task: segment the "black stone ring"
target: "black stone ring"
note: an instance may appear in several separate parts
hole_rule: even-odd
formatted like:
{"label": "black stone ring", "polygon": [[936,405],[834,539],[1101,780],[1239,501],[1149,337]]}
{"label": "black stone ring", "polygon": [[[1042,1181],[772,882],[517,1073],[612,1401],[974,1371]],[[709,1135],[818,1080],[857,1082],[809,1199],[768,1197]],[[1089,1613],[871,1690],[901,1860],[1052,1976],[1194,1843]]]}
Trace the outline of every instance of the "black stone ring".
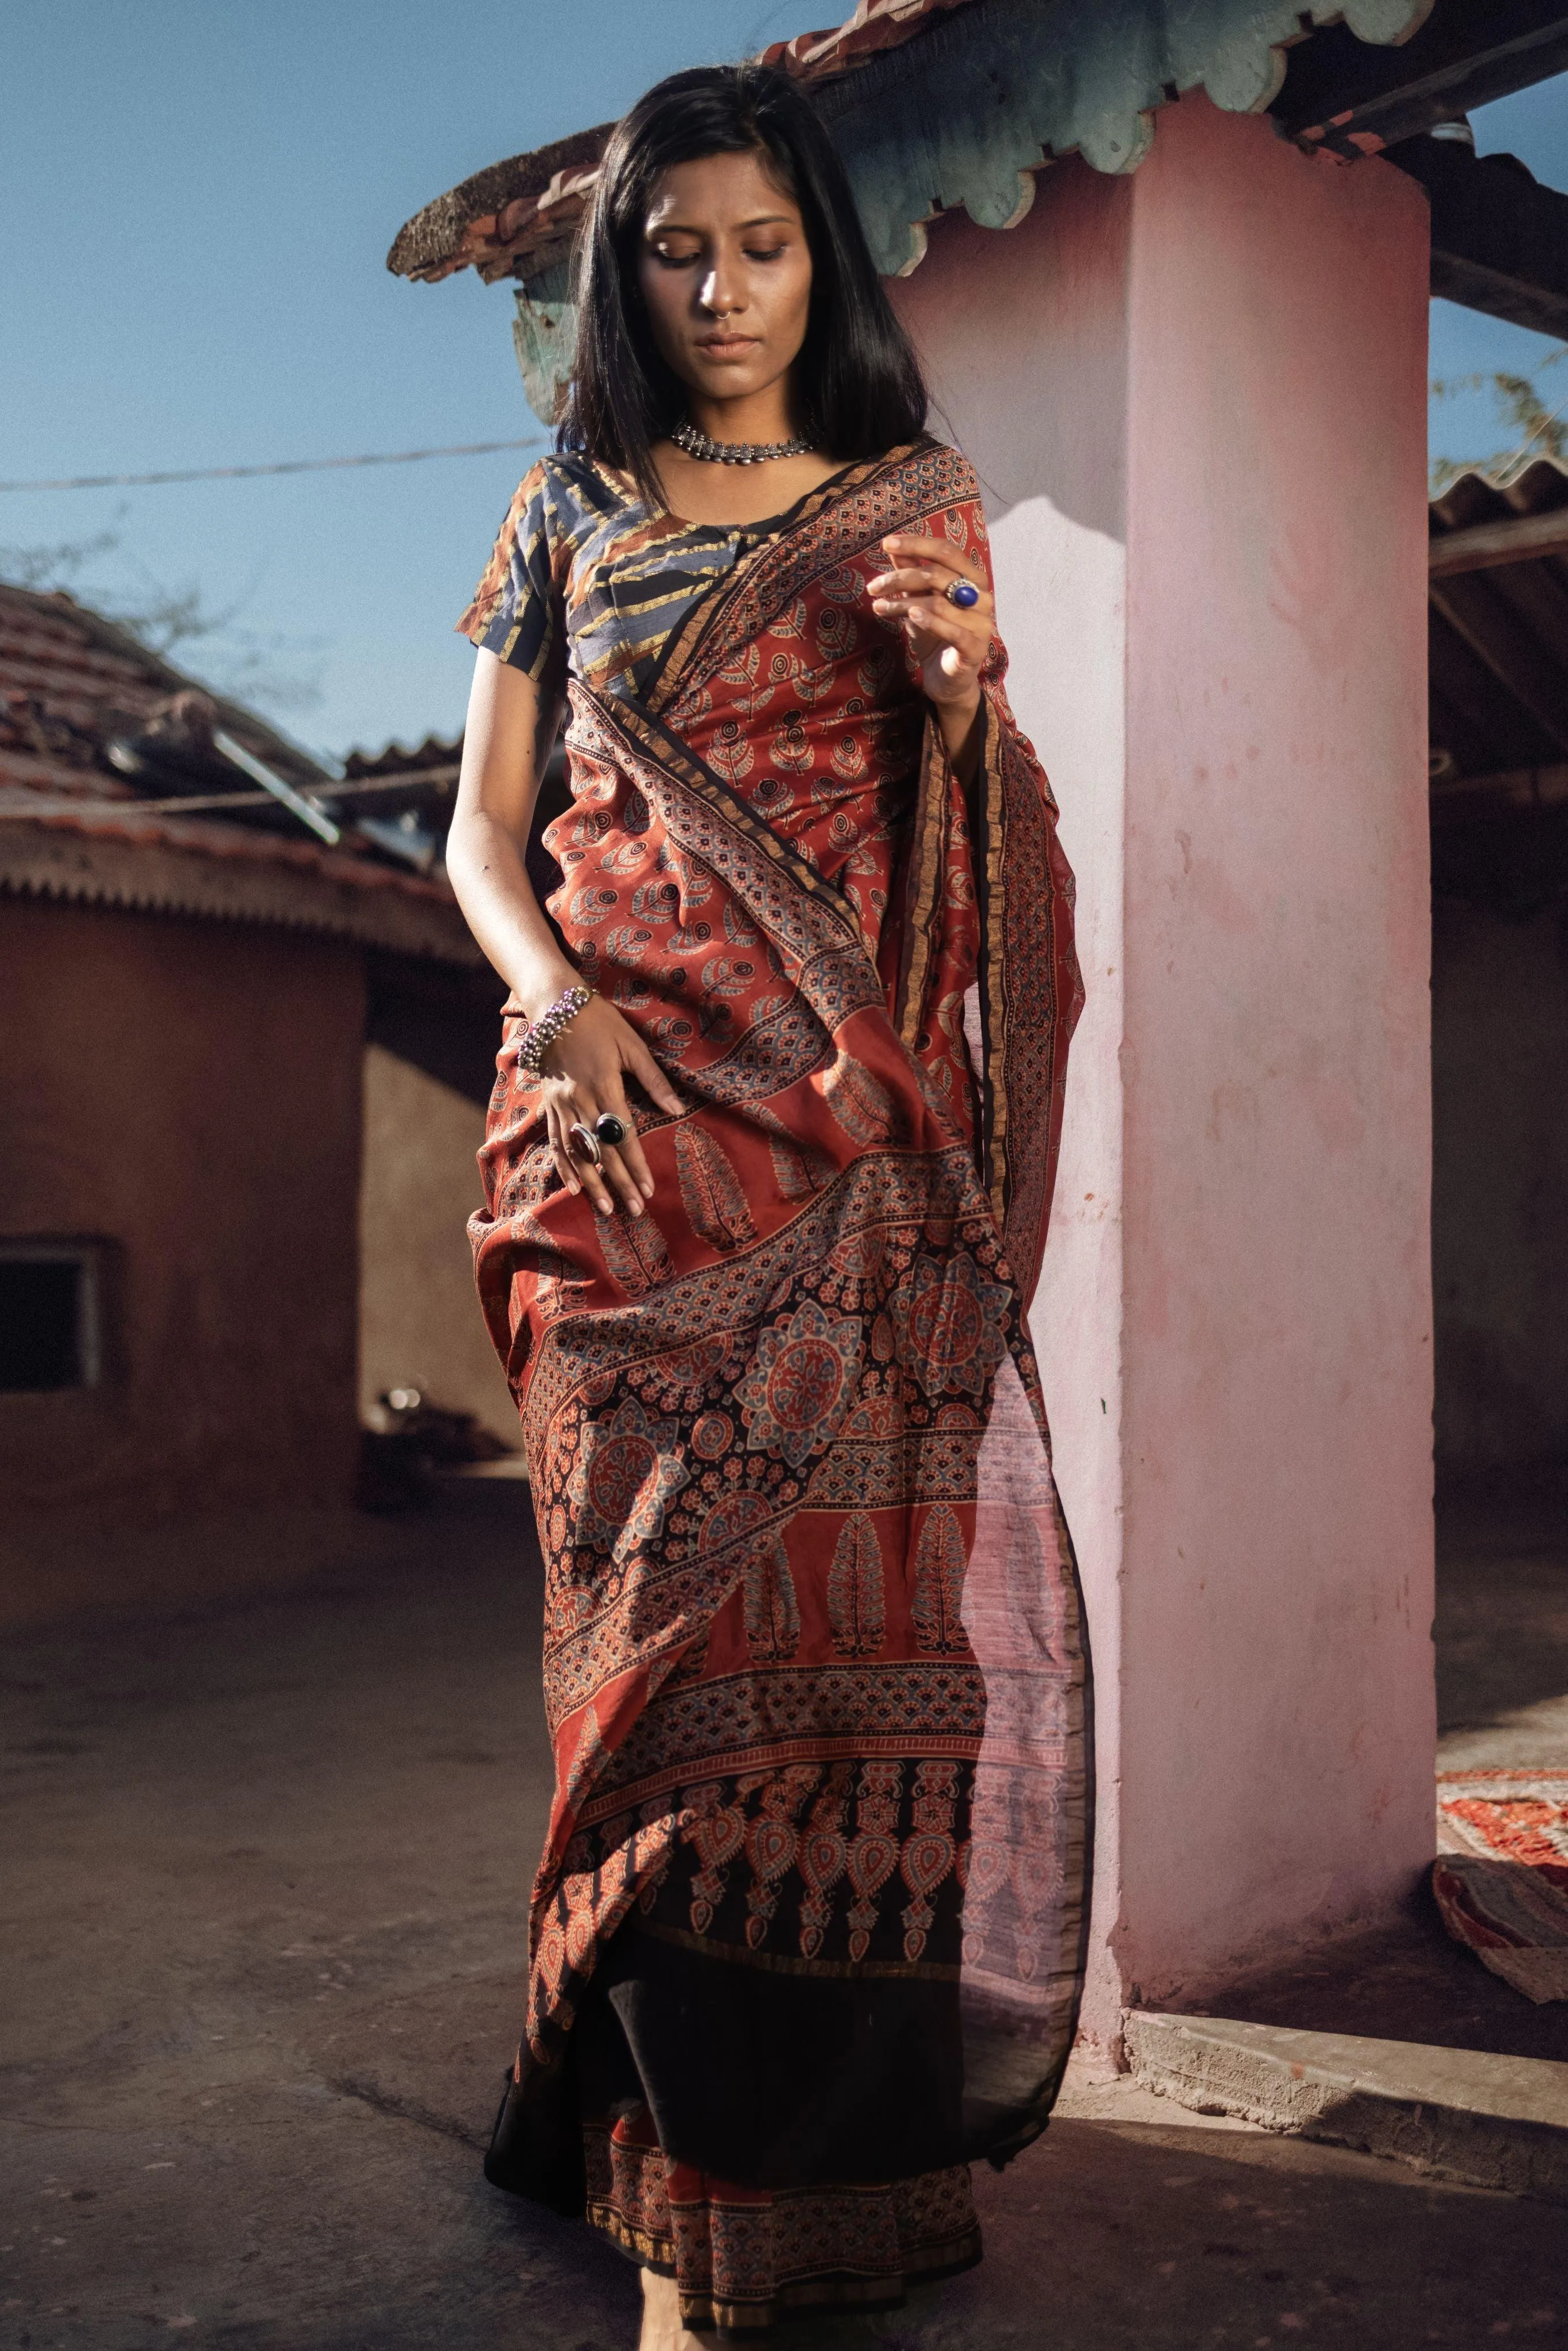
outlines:
{"label": "black stone ring", "polygon": [[625,1122],[612,1113],[606,1112],[599,1114],[594,1123],[594,1133],[601,1144],[609,1148],[618,1147],[626,1139],[628,1129]]}
{"label": "black stone ring", "polygon": [[945,591],[946,600],[953,605],[961,609],[971,609],[979,602],[979,590],[968,580],[962,579],[955,579]]}

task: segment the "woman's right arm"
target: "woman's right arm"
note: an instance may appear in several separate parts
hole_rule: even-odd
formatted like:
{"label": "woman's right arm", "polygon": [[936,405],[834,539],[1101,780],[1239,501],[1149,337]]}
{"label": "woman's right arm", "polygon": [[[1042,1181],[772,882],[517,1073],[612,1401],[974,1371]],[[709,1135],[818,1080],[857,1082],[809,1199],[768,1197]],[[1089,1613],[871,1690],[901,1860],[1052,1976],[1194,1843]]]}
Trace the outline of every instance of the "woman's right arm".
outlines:
{"label": "woman's right arm", "polygon": [[[447,875],[474,935],[531,1023],[581,977],[564,954],[535,895],[526,870],[525,851],[539,784],[559,726],[560,712],[525,673],[480,648],[469,702],[458,794],[446,847]],[[560,1178],[574,1194],[586,1186],[600,1213],[612,1212],[612,1184],[631,1214],[639,1214],[654,1189],[624,1092],[624,1074],[631,1072],[660,1107],[677,1116],[683,1105],[635,1030],[612,1006],[596,995],[547,1050],[542,1081],[548,1130]],[[569,1129],[576,1122],[590,1126],[602,1111],[613,1112],[629,1129],[619,1150],[605,1149],[602,1175],[570,1150]]]}

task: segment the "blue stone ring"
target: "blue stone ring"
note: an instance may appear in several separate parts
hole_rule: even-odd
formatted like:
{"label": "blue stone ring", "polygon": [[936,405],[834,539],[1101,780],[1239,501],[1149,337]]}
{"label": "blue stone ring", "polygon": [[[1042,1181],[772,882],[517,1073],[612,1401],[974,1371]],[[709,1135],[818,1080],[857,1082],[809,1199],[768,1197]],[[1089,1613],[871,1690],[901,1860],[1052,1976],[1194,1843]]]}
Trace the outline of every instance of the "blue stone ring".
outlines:
{"label": "blue stone ring", "polygon": [[953,605],[961,609],[971,609],[979,602],[979,591],[968,580],[956,579],[945,591],[946,600]]}

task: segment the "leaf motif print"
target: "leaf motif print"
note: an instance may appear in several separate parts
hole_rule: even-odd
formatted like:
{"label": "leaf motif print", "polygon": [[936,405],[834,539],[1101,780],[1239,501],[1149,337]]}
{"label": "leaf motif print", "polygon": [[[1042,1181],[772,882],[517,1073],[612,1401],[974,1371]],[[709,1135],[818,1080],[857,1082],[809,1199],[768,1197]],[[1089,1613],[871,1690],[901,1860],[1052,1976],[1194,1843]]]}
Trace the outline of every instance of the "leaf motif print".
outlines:
{"label": "leaf motif print", "polygon": [[950,1654],[968,1646],[960,1616],[967,1558],[962,1531],[953,1510],[945,1504],[931,1508],[917,1543],[913,1612],[916,1643],[926,1653]]}
{"label": "leaf motif print", "polygon": [[598,1236],[607,1269],[615,1281],[631,1297],[640,1297],[654,1286],[673,1277],[674,1268],[664,1236],[651,1215],[646,1213],[633,1219],[616,1215],[597,1220]]}
{"label": "leaf motif print", "polygon": [[836,1171],[832,1161],[819,1149],[779,1136],[770,1137],[770,1151],[776,1182],[784,1199],[798,1201],[810,1198],[831,1180]]}
{"label": "leaf motif print", "polygon": [[880,1542],[872,1519],[865,1512],[856,1512],[847,1520],[840,1535],[827,1581],[827,1602],[832,1644],[838,1655],[855,1657],[873,1655],[882,1647],[885,1627],[883,1567]]}
{"label": "leaf motif print", "polygon": [[726,1252],[758,1238],[742,1184],[729,1158],[719,1144],[697,1126],[687,1124],[676,1127],[674,1140],[676,1169],[683,1204],[694,1230],[713,1248]]}
{"label": "leaf motif print", "polygon": [[863,1148],[894,1139],[902,1125],[894,1098],[880,1078],[842,1052],[822,1079],[824,1097],[834,1120],[853,1141]]}
{"label": "leaf motif print", "polygon": [[776,1663],[794,1656],[801,1634],[799,1604],[782,1538],[775,1533],[752,1553],[744,1575],[744,1613],[747,1641],[754,1658]]}

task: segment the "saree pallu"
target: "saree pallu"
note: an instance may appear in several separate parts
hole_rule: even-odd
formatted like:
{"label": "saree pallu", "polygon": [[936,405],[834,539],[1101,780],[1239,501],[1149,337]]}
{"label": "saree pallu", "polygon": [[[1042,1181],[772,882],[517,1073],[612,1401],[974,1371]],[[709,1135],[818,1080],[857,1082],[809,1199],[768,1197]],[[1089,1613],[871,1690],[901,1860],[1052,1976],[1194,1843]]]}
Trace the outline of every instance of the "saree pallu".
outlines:
{"label": "saree pallu", "polygon": [[1045,1238],[1068,1040],[1082,999],[1053,799],[1005,700],[999,644],[984,672],[979,770],[962,787],[891,631],[866,594],[887,532],[933,530],[983,556],[984,525],[972,469],[928,440],[838,475],[688,611],[639,696],[569,683],[571,808],[545,835],[563,877],[549,908],[582,974],[640,1030],[683,1099],[677,1118],[632,1095],[655,1193],[643,1217],[601,1218],[554,1176],[536,1087],[518,1079],[510,1020],[482,1157],[486,1205],[473,1223],[480,1297],[518,1403],[547,1569],[545,1692],[558,1782],[530,1911],[528,2027],[490,2163],[492,2177],[598,2223],[680,2283],[686,2325],[746,2331],[795,2306],[896,2301],[905,2283],[978,2258],[966,2164],[1005,2160],[1043,2129],[1074,2032],[1086,1929],[1089,1679],[1079,1583],[1056,1492],[1025,1311]]}

